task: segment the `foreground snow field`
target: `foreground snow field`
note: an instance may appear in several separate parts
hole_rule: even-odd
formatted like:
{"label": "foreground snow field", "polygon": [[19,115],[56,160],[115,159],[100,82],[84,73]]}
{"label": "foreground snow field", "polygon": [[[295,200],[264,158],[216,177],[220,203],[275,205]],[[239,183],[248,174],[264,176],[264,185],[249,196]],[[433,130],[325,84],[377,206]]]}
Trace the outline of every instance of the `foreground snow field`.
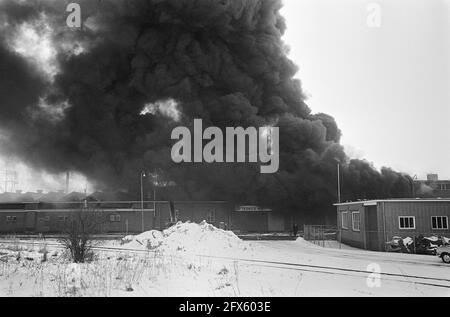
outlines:
{"label": "foreground snow field", "polygon": [[267,241],[249,242],[241,240],[231,232],[224,231],[207,224],[180,223],[164,232],[150,231],[137,236],[127,236],[122,241],[106,242],[96,250],[96,259],[90,263],[76,265],[69,262],[63,251],[55,241],[35,241],[33,246],[28,243],[0,241],[0,296],[450,296],[450,266],[443,263],[437,257],[405,254],[381,253],[350,249],[326,249],[299,239],[295,241]]}

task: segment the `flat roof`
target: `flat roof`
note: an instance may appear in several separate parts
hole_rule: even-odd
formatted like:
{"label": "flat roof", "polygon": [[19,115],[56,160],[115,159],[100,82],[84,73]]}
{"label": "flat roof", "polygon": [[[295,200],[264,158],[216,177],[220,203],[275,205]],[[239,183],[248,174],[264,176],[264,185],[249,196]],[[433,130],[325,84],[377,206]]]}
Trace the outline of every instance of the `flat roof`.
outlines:
{"label": "flat roof", "polygon": [[336,203],[332,205],[337,206],[342,206],[359,204],[363,204],[364,206],[368,206],[375,205],[380,202],[395,202],[393,203],[402,202],[414,202],[412,203],[421,202],[450,202],[450,198],[441,198],[443,199],[436,198],[432,198],[426,199],[418,198],[414,199],[408,198],[410,199],[387,199],[367,200],[357,201],[341,203]]}
{"label": "flat roof", "polygon": [[[75,204],[84,205],[86,200],[82,200],[80,201],[14,201],[10,202],[6,201],[2,202],[0,200],[0,205],[10,205],[31,204],[53,204],[57,205],[70,204]],[[158,200],[154,201],[150,200],[140,201],[107,201],[87,200],[86,204],[141,204],[142,202],[146,204],[151,203],[168,203],[171,201],[165,200]],[[190,201],[181,201],[175,200],[174,203],[193,203],[191,204],[200,203],[217,203],[215,204],[224,203],[228,203],[228,201],[194,201],[196,200]]]}

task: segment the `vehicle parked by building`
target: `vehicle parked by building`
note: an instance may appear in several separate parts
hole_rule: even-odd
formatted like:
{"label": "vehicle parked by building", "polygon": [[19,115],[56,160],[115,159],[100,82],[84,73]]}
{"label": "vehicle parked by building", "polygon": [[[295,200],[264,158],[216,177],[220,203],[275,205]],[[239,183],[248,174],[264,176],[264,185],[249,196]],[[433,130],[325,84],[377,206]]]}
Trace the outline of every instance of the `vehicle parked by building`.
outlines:
{"label": "vehicle parked by building", "polygon": [[445,263],[450,264],[450,245],[446,245],[448,246],[442,246],[437,248],[436,252],[437,256],[439,256],[442,260]]}

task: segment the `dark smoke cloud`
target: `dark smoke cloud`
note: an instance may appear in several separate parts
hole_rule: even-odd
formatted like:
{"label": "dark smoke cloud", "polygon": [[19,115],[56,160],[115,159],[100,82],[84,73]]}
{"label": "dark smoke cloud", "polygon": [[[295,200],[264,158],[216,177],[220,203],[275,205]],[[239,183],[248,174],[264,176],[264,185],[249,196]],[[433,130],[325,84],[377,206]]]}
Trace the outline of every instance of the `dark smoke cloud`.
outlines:
{"label": "dark smoke cloud", "polygon": [[[278,207],[285,211],[308,212],[327,210],[336,199],[336,159],[342,163],[344,199],[409,196],[409,178],[389,169],[378,172],[365,161],[349,160],[339,144],[341,133],[334,119],[327,114],[312,114],[306,103],[300,82],[292,77],[299,71],[287,55],[287,50],[281,38],[286,28],[285,22],[278,12],[282,5],[280,0],[150,0],[144,1],[108,0],[96,1],[80,1],[83,17],[83,30],[75,30],[65,27],[65,1],[0,1],[0,10],[3,21],[8,21],[1,30],[0,63],[0,128],[10,136],[4,147],[28,163],[52,172],[76,171],[82,173],[102,187],[135,190],[139,182],[139,171],[160,169],[166,177],[179,185],[175,199],[230,199],[235,202],[264,204]],[[191,126],[193,118],[202,118],[206,126],[261,126],[275,124],[280,127],[280,171],[273,175],[260,175],[258,165],[175,165],[170,158],[170,131],[177,125]],[[42,12],[53,29],[54,42],[58,44],[59,74],[51,81],[40,75],[26,59],[12,52],[6,42],[15,26],[25,22],[31,23],[43,17]],[[158,112],[140,115],[144,105],[166,99],[175,99],[179,104],[181,122],[175,122]],[[56,119],[38,106],[40,97],[53,109],[68,104],[61,117]],[[67,49],[71,42],[84,47],[84,52],[77,55]]]}

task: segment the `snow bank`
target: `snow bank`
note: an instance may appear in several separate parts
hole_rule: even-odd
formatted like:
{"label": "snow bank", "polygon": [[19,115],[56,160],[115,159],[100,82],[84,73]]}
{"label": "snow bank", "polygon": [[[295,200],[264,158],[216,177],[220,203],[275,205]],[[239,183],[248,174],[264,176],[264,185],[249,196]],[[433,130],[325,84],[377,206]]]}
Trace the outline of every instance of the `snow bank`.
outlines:
{"label": "snow bank", "polygon": [[192,223],[188,222],[184,223],[180,222],[170,228],[163,231],[149,231],[136,236],[128,236],[122,239],[124,246],[134,248],[143,248],[165,252],[182,252],[194,254],[211,255],[234,255],[240,251],[246,251],[247,245],[232,232],[219,229],[204,221],[200,224]]}

